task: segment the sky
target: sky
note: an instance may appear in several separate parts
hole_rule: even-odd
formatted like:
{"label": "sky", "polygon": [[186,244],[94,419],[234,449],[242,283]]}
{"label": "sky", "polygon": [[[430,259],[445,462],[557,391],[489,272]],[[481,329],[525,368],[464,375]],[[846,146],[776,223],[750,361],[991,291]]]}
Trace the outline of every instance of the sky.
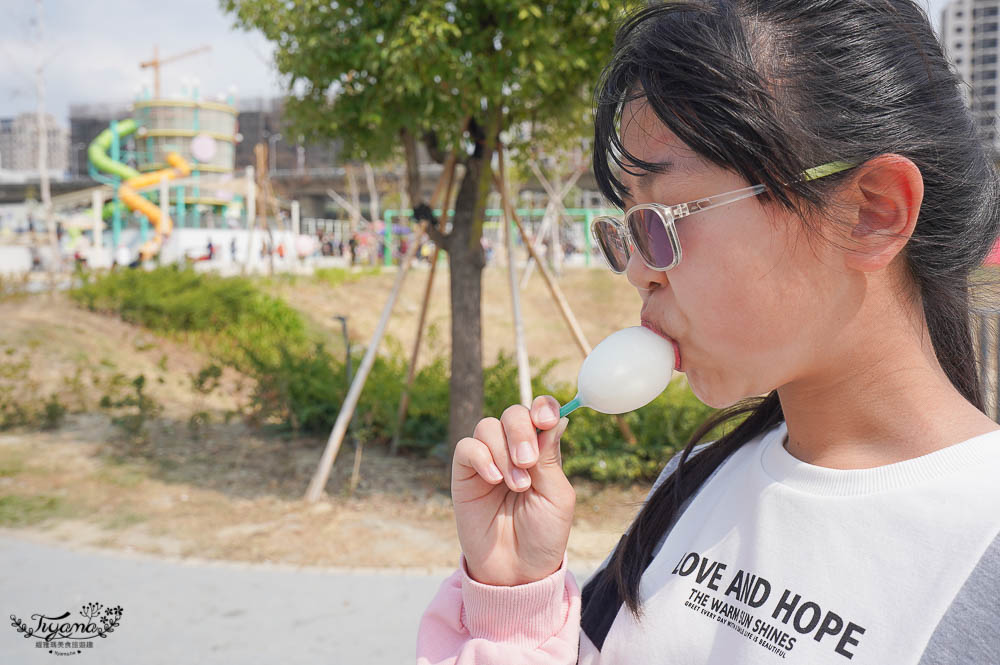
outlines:
{"label": "sky", "polygon": [[216,0],[44,0],[44,39],[39,49],[38,34],[35,28],[36,4],[34,0],[0,0],[0,105],[0,118],[36,109],[35,71],[42,57],[45,63],[46,109],[67,125],[70,103],[130,103],[145,84],[152,91],[153,71],[140,69],[139,63],[152,57],[154,44],[159,46],[160,58],[208,44],[212,50],[161,66],[161,89],[165,97],[177,93],[197,80],[202,99],[214,100],[235,86],[238,98],[281,95],[279,80],[272,66],[272,46],[259,34],[233,29],[233,19],[221,11]]}
{"label": "sky", "polygon": [[[250,33],[233,28],[233,19],[220,10],[218,0],[43,0],[44,39],[39,46],[35,17],[37,13],[35,0],[0,0],[0,118],[36,109],[35,72],[40,61],[45,63],[46,109],[68,127],[69,104],[130,103],[145,85],[152,89],[152,70],[140,70],[139,63],[152,57],[154,44],[158,45],[161,58],[209,44],[212,50],[161,67],[161,88],[164,96],[173,96],[196,81],[203,99],[216,99],[227,94],[234,85],[237,98],[268,97],[283,94],[279,79],[272,65],[272,47],[258,32]],[[941,11],[947,0],[920,0],[928,10],[934,26],[937,30]]]}

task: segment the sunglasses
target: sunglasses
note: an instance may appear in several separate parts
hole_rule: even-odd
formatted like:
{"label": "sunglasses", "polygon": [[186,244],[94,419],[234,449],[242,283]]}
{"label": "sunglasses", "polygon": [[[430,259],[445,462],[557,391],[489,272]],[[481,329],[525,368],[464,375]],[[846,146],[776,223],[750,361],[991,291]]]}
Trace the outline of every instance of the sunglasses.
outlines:
{"label": "sunglasses", "polygon": [[[591,224],[591,234],[610,268],[616,274],[624,273],[627,267],[632,247],[651,270],[667,271],[677,266],[681,262],[682,252],[675,225],[676,220],[707,210],[759,195],[766,190],[766,186],[761,184],[690,202],[671,206],[655,203],[639,204],[628,209],[623,218],[604,216],[594,218]],[[806,170],[803,174],[803,180],[814,180],[852,168],[854,164],[846,162],[831,162]]]}

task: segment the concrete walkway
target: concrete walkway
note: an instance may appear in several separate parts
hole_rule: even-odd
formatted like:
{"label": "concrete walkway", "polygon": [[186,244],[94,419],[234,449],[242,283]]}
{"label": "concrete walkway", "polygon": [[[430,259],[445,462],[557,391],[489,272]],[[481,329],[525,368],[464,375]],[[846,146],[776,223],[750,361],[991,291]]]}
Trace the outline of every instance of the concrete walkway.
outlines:
{"label": "concrete walkway", "polygon": [[[396,571],[302,568],[289,566],[160,559],[148,556],[72,550],[20,540],[0,530],[0,603],[5,626],[0,631],[0,663],[22,664],[63,662],[108,665],[175,665],[179,663],[261,665],[325,664],[396,665],[415,662],[415,643],[419,618],[450,570]],[[70,612],[65,621],[82,621],[79,611],[84,604],[93,602],[124,609],[119,627],[105,639],[95,638],[93,648],[63,658],[35,646],[36,637],[26,639],[10,625],[10,614],[34,627],[33,613],[55,616]],[[582,583],[591,572],[572,570]]]}

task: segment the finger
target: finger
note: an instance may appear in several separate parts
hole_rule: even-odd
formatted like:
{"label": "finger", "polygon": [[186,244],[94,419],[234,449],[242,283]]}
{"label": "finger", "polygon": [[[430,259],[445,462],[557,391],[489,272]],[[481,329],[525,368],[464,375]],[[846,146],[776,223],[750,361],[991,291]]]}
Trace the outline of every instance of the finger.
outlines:
{"label": "finger", "polygon": [[538,446],[536,429],[531,419],[529,410],[520,404],[516,404],[507,408],[500,418],[510,450],[510,455],[517,467],[528,468],[534,465],[538,456]]}
{"label": "finger", "polygon": [[560,406],[557,400],[551,396],[545,395],[535,397],[531,407],[531,418],[534,424],[538,429],[545,430],[551,429],[557,425],[559,421],[559,412]]}
{"label": "finger", "polygon": [[529,470],[532,481],[532,488],[544,495],[553,495],[567,490],[568,481],[562,468],[561,445],[561,437],[569,423],[568,418],[562,417],[555,428],[542,432],[539,436],[539,462]]}
{"label": "finger", "polygon": [[559,420],[555,428],[542,432],[538,435],[539,453],[539,457],[537,466],[543,468],[550,466],[558,466],[561,470],[561,437],[568,425],[569,419],[564,417]]}
{"label": "finger", "polygon": [[453,479],[462,481],[469,480],[476,474],[491,485],[495,485],[503,481],[503,475],[494,462],[488,446],[478,439],[468,437],[459,441],[456,446]]}
{"label": "finger", "polygon": [[494,462],[501,471],[508,487],[513,491],[518,492],[526,490],[530,487],[530,477],[526,471],[515,466],[511,458],[503,425],[500,420],[491,417],[482,419],[475,428],[474,437],[485,444],[489,449]]}

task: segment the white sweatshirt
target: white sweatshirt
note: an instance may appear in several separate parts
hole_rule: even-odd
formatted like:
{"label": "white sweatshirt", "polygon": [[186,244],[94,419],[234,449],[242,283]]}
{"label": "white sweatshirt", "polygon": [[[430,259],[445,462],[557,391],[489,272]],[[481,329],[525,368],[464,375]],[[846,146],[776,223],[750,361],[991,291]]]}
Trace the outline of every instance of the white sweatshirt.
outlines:
{"label": "white sweatshirt", "polygon": [[[418,645],[418,663],[579,663],[583,665],[739,665],[789,663],[808,665],[863,663],[874,665],[1000,664],[1000,432],[986,434],[911,460],[870,469],[837,471],[797,461],[782,445],[788,427],[783,423],[734,452],[687,503],[640,581],[644,617],[638,625],[625,607],[584,587],[582,630],[580,616],[580,590],[565,564],[549,578],[517,587],[489,587],[469,579],[463,566],[445,583],[423,617]],[[676,457],[665,467],[653,489],[675,468]],[[575,658],[562,646],[580,640]]]}

